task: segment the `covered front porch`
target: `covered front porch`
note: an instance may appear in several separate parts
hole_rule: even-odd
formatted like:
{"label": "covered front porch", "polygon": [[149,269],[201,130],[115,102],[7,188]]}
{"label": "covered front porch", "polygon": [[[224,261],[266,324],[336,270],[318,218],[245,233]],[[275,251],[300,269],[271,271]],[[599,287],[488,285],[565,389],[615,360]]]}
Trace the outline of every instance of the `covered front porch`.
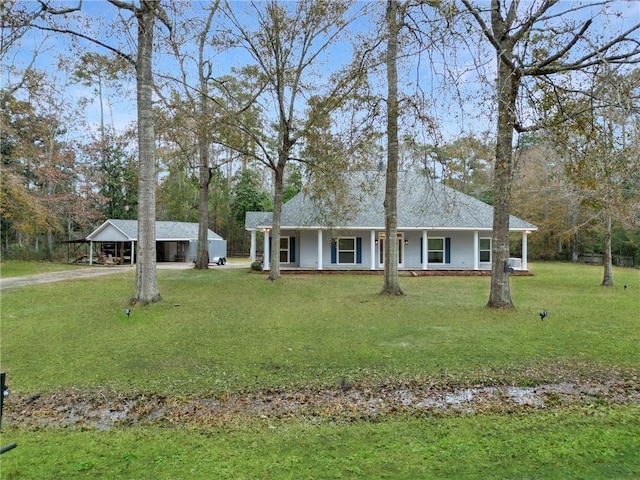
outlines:
{"label": "covered front porch", "polygon": [[[374,272],[384,270],[384,256],[385,232],[377,229],[366,230],[362,229],[341,230],[319,229],[304,229],[292,230],[282,229],[279,246],[280,264],[282,270],[313,271],[367,271]],[[399,258],[398,267],[400,271],[413,272],[417,275],[432,271],[465,272],[490,272],[492,256],[492,232],[488,230],[446,229],[404,229],[398,231],[397,237]],[[522,257],[510,258],[508,266],[515,272],[528,272],[527,249],[527,239],[530,231],[524,230],[518,232],[520,236]],[[265,270],[269,270],[272,237],[269,229],[264,229],[264,252],[263,265]],[[252,261],[256,261],[256,230],[251,232],[251,247],[250,256]]]}

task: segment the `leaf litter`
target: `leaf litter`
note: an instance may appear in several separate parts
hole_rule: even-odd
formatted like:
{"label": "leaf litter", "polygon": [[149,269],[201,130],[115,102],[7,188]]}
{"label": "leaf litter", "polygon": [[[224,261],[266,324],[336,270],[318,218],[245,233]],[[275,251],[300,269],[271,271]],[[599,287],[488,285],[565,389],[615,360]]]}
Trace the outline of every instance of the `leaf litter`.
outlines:
{"label": "leaf litter", "polygon": [[331,387],[306,387],[283,389],[270,389],[214,395],[178,395],[138,394],[124,395],[115,393],[70,391],[29,396],[14,395],[5,404],[4,423],[18,428],[35,429],[51,427],[56,428],[108,430],[116,427],[140,425],[211,426],[246,420],[271,420],[291,418],[337,421],[372,420],[386,415],[405,414],[441,416],[512,412],[548,409],[560,406],[585,405],[640,404],[640,382],[636,376],[624,378],[619,377],[594,381],[577,380],[523,387],[508,385],[478,386],[456,386],[444,382],[393,380],[373,385],[348,385],[343,382]]}

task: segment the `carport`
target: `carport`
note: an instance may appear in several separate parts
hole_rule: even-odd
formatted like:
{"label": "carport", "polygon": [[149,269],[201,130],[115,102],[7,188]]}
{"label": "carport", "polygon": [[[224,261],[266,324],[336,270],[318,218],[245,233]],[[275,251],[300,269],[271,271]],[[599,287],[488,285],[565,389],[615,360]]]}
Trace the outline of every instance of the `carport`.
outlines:
{"label": "carport", "polygon": [[[90,243],[89,254],[89,263],[120,264],[128,264],[133,265],[135,261],[138,232],[138,220],[109,219],[85,238]],[[198,223],[163,221],[156,221],[156,249],[158,262],[194,262],[197,254]],[[208,230],[208,248],[209,258],[220,257],[226,257],[226,240],[211,230]]]}

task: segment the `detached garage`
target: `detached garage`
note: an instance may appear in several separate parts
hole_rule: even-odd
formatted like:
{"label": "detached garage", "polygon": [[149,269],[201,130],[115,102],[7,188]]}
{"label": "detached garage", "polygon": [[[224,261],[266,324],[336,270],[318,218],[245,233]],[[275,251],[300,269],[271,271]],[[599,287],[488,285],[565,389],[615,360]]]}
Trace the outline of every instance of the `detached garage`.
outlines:
{"label": "detached garage", "polygon": [[[136,246],[138,235],[138,220],[131,220],[109,219],[85,238],[90,244],[89,263],[124,264],[135,264]],[[194,262],[197,254],[198,228],[198,223],[162,221],[156,221],[156,249],[158,262]],[[208,229],[208,250],[210,262],[216,257],[226,258],[227,241],[214,232]]]}

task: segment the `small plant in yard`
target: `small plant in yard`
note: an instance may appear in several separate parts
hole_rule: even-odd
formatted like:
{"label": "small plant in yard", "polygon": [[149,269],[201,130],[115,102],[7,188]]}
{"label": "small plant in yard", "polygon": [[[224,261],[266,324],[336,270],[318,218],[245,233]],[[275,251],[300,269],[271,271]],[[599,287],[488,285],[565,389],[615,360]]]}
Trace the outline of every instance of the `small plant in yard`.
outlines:
{"label": "small plant in yard", "polygon": [[262,272],[263,268],[262,263],[258,261],[253,261],[255,262],[252,262],[250,267],[252,271]]}

